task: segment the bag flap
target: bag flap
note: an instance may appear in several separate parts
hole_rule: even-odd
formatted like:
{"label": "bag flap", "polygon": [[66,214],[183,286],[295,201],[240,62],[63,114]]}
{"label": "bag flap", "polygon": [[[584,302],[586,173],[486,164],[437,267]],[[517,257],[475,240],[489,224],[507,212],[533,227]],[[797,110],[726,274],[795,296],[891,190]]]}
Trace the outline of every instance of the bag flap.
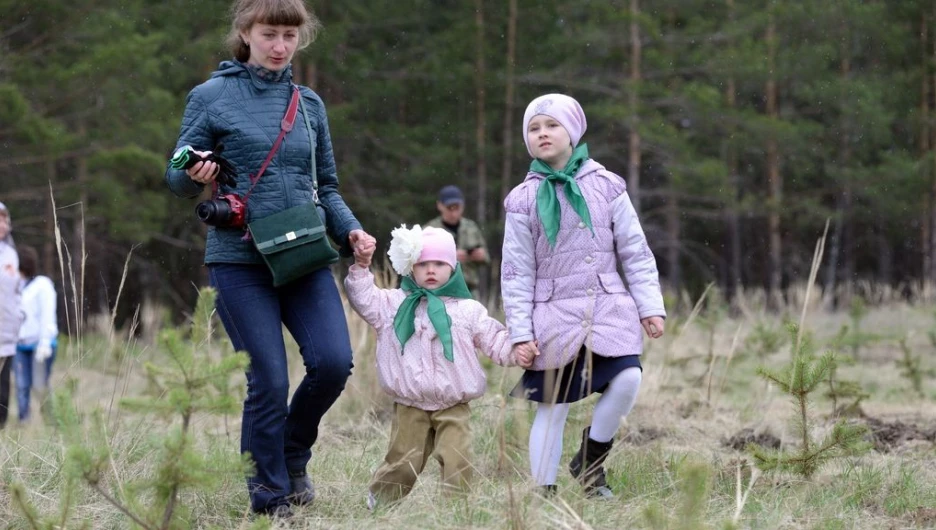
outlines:
{"label": "bag flap", "polygon": [[257,249],[263,254],[269,254],[278,252],[316,241],[325,237],[326,231],[318,215],[315,205],[311,204],[288,209],[270,216],[250,222],[248,227]]}

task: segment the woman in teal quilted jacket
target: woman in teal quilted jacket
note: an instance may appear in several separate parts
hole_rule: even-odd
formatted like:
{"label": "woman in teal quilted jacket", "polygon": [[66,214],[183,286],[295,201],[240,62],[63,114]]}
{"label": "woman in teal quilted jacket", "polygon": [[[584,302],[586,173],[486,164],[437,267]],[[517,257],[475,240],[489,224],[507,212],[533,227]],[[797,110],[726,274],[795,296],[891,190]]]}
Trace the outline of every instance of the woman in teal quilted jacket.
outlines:
{"label": "woman in teal quilted jacket", "polygon": [[[272,275],[243,228],[209,226],[205,258],[211,285],[218,290],[217,310],[234,347],[250,355],[241,437],[241,451],[250,454],[257,470],[247,481],[252,511],[282,517],[292,516],[292,505],[309,505],[316,495],[306,471],[321,418],[339,396],[352,369],[352,352],[344,312],[331,270],[327,266],[281,287],[274,287]],[[192,198],[200,195],[206,186],[219,186],[220,193],[244,196],[276,140],[294,88],[290,63],[295,52],[313,41],[319,22],[301,0],[235,0],[229,41],[235,60],[223,62],[209,80],[194,88],[187,98],[177,149],[189,147],[201,156],[224,144],[223,157],[233,165],[236,175],[232,182],[215,182],[220,168],[214,161],[199,162],[188,170],[167,169],[166,182],[176,195]],[[311,175],[317,174],[319,211],[328,233],[343,255],[373,248],[375,240],[364,231],[339,194],[337,174],[324,104],[317,94],[307,87],[299,87],[303,104],[300,113],[248,198],[247,222],[316,200]],[[306,372],[290,400],[283,324],[298,344]]]}

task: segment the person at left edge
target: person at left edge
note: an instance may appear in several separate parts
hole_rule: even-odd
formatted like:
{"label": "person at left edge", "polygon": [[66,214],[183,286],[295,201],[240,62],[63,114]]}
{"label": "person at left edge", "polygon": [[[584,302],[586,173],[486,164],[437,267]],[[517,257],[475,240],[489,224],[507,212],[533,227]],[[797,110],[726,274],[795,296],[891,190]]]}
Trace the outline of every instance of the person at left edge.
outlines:
{"label": "person at left edge", "polygon": [[[235,349],[248,352],[250,360],[241,432],[241,451],[251,455],[256,471],[247,481],[252,512],[285,518],[293,515],[291,505],[308,505],[316,496],[307,469],[322,417],[339,396],[352,369],[352,351],[344,312],[332,271],[325,267],[276,289],[272,276],[252,242],[244,238],[244,228],[209,227],[205,257],[211,285],[217,290],[217,311]],[[190,147],[202,156],[223,142],[223,156],[234,165],[237,173],[234,186],[221,186],[221,192],[244,195],[250,186],[250,174],[257,172],[277,136],[293,90],[291,61],[295,52],[312,42],[320,23],[302,0],[236,0],[231,11],[233,18],[228,43],[235,58],[222,62],[209,80],[195,87],[188,96],[176,149]],[[330,238],[340,245],[339,252],[345,256],[377,244],[363,229],[341,197],[324,103],[316,93],[304,86],[300,88],[311,131],[301,113],[249,198],[247,222],[313,201],[310,134],[314,142],[321,214]],[[165,176],[170,190],[180,197],[197,197],[206,185],[211,186],[219,169],[215,162],[203,161],[185,171],[168,168]],[[290,398],[283,324],[298,343],[306,374]]]}
{"label": "person at left edge", "polygon": [[21,281],[19,275],[19,259],[12,236],[12,223],[10,213],[6,206],[0,202],[0,430],[5,426],[9,414],[10,376],[20,327],[23,321],[23,312],[21,306]]}

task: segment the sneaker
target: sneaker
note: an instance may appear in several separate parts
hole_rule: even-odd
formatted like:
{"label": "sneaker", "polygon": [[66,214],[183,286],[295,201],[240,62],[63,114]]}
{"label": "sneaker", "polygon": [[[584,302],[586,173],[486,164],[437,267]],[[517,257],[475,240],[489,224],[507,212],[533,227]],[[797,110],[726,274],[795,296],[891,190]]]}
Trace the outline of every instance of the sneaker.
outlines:
{"label": "sneaker", "polygon": [[315,489],[307,473],[303,471],[294,473],[290,472],[289,480],[290,486],[290,494],[286,496],[289,503],[299,506],[306,506],[312,504],[315,498]]}

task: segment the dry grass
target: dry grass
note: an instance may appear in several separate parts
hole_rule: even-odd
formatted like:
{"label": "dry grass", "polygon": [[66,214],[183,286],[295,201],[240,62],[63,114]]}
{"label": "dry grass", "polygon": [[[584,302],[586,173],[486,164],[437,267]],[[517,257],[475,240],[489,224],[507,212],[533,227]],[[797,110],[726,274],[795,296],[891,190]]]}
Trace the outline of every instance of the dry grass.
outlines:
{"label": "dry grass", "polygon": [[[681,330],[646,346],[644,382],[636,409],[622,426],[621,435],[608,462],[609,480],[619,496],[612,502],[587,501],[567,473],[560,473],[560,496],[548,501],[535,495],[527,473],[526,438],[533,408],[526,402],[504,397],[521,370],[489,367],[489,393],[472,404],[477,468],[475,490],[465,498],[447,498],[438,492],[438,467],[432,463],[411,495],[396,508],[370,513],[363,503],[367,484],[388,443],[390,402],[379,388],[373,363],[373,333],[346,307],[355,353],[355,370],[341,398],[327,415],[309,467],[320,494],[314,506],[301,512],[290,528],[526,528],[649,528],[645,511],[656,506],[671,518],[662,526],[676,528],[680,507],[687,502],[680,486],[686,466],[703,466],[710,482],[697,527],[719,528],[733,520],[741,528],[915,528],[936,526],[936,449],[932,438],[907,439],[883,450],[828,466],[809,482],[790,476],[762,476],[753,483],[743,453],[727,446],[725,441],[747,428],[785,440],[789,435],[790,403],[753,373],[760,363],[778,367],[790,359],[788,345],[762,361],[743,347],[743,339],[758,320],[779,326],[782,317],[762,311],[756,294],[747,293],[740,317],[720,319],[716,325],[713,358],[708,351],[708,331],[691,319],[671,316],[669,326]],[[869,330],[892,338],[864,347],[858,363],[840,368],[840,377],[856,380],[872,397],[861,405],[866,415],[887,422],[903,421],[936,434],[936,386],[930,378],[924,385],[930,392],[922,398],[915,395],[894,364],[901,354],[896,339],[905,336],[915,352],[933,352],[926,331],[936,326],[932,309],[888,300],[871,308],[864,322]],[[146,344],[117,335],[108,342],[106,325],[101,332],[84,338],[80,350],[68,347],[56,366],[53,386],[67,377],[77,381],[77,401],[84,412],[111,407],[121,396],[141,393],[146,386],[138,363],[160,355]],[[57,511],[63,449],[51,428],[39,421],[0,432],[0,478],[5,483],[15,480],[25,484],[33,501],[47,514]],[[145,475],[151,467],[146,437],[165,428],[152,420],[123,413],[110,432],[114,461],[107,485],[116,491],[128,478]],[[243,480],[230,478],[219,491],[187,493],[183,502],[192,508],[192,525],[197,527],[246,528],[251,524]],[[237,454],[240,418],[200,418],[196,427],[205,450]],[[93,492],[83,492],[77,511],[96,528],[127,528],[127,520]],[[830,341],[849,315],[817,311],[822,301],[813,293],[806,324],[819,347]],[[563,466],[567,464],[594,403],[594,397],[573,407],[566,430]],[[10,503],[8,488],[0,488],[0,523],[14,529],[27,527]],[[818,400],[812,410],[820,419],[829,416],[829,402]],[[302,370],[297,353],[291,356],[293,374],[298,381]],[[793,304],[786,313],[798,321],[802,306]],[[146,319],[158,321],[158,312],[149,307]],[[923,355],[933,367],[932,355]]]}

